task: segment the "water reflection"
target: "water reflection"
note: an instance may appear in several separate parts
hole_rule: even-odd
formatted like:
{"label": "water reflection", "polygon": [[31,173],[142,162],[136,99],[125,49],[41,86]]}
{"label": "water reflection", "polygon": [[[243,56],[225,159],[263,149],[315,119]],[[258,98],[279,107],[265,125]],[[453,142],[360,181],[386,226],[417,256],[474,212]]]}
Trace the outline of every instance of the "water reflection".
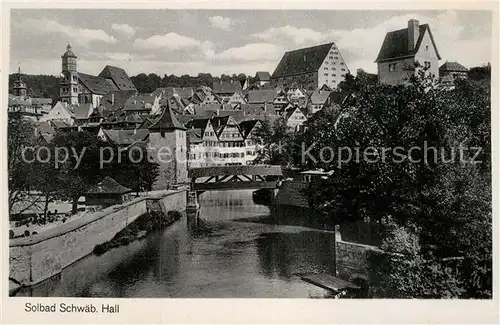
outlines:
{"label": "water reflection", "polygon": [[67,268],[61,273],[60,277],[23,291],[23,295],[42,296],[137,297],[218,297],[222,298],[239,297],[323,297],[327,291],[303,282],[298,274],[308,272],[335,272],[333,255],[334,233],[317,231],[302,227],[270,224],[255,222],[270,214],[267,207],[253,203],[251,191],[228,191],[223,192],[206,192],[201,195],[199,216],[186,216],[167,229],[125,246],[113,249],[100,256],[90,255]]}

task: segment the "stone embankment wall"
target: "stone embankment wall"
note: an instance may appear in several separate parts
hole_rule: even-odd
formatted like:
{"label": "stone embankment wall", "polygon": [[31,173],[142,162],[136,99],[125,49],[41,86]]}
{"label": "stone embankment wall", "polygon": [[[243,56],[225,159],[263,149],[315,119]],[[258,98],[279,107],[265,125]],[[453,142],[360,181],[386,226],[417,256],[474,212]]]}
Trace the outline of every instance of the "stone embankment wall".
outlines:
{"label": "stone embankment wall", "polygon": [[370,267],[368,259],[370,252],[382,252],[378,247],[374,246],[345,241],[343,241],[339,228],[337,227],[335,231],[336,241],[336,275],[341,278],[351,282],[360,279],[369,282],[369,269]]}
{"label": "stone embankment wall", "polygon": [[96,245],[109,241],[120,231],[139,217],[149,211],[157,211],[166,214],[170,211],[184,211],[186,207],[186,191],[182,190],[145,197],[138,198],[120,205],[113,206],[92,214],[85,216],[81,219],[66,223],[56,228],[51,229],[45,232],[28,237],[11,239],[9,246],[9,278],[22,285],[33,285],[61,272],[64,268],[91,253]]}

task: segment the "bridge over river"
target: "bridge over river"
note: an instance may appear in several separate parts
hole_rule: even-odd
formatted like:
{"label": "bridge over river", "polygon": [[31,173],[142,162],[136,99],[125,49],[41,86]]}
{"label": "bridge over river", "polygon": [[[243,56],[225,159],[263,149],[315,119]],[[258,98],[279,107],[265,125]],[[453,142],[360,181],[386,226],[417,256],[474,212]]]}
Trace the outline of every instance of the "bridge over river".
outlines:
{"label": "bridge over river", "polygon": [[191,190],[198,192],[213,190],[230,190],[253,189],[276,189],[278,179],[282,178],[283,174],[281,166],[271,165],[237,165],[235,166],[215,166],[194,168],[188,169],[188,176],[191,180]]}

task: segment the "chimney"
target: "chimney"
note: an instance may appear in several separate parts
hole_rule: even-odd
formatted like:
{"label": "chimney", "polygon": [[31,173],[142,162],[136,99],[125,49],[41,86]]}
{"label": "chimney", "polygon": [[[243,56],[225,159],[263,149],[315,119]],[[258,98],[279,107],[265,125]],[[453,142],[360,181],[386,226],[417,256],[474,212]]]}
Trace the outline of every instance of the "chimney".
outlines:
{"label": "chimney", "polygon": [[414,19],[412,19],[408,21],[408,50],[410,51],[414,51],[419,37],[419,24],[418,20]]}
{"label": "chimney", "polygon": [[114,94],[114,93],[112,93],[111,96],[111,103],[113,106],[115,101]]}

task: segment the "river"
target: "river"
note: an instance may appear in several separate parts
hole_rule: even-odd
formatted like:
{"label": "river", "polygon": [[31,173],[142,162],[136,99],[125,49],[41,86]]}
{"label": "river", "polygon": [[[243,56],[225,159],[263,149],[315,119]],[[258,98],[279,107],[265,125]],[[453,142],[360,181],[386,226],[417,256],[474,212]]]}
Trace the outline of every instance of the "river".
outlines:
{"label": "river", "polygon": [[92,254],[67,267],[61,274],[32,287],[19,291],[18,296],[99,297],[119,297],[146,298],[165,297],[194,298],[208,297],[219,298],[304,298],[323,297],[327,295],[327,291],[300,280],[299,273],[322,272],[334,274],[335,269],[333,252],[334,242],[334,233],[295,226],[260,223],[269,213],[268,207],[254,204],[250,190],[236,191],[206,192],[201,195],[198,225],[194,226],[184,217],[163,231],[153,233],[142,239],[111,250],[99,256]]}

